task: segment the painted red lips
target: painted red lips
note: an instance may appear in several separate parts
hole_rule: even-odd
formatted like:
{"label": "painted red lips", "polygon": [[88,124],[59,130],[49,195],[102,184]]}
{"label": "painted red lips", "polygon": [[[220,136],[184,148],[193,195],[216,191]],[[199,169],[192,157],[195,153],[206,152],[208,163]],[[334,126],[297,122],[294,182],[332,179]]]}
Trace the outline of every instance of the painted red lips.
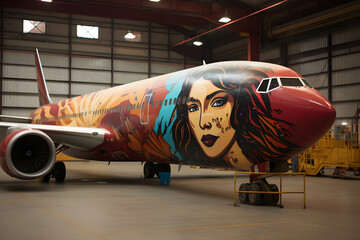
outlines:
{"label": "painted red lips", "polygon": [[203,135],[202,139],[201,140],[204,144],[204,145],[208,147],[212,147],[215,144],[216,140],[220,137],[209,134],[206,134],[208,135]]}

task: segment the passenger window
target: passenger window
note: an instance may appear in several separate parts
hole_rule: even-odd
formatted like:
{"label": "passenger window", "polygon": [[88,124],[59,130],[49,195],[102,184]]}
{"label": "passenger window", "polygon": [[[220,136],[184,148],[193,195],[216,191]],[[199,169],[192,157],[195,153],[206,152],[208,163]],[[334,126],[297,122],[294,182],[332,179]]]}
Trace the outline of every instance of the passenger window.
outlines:
{"label": "passenger window", "polygon": [[160,108],[162,106],[163,100],[161,100],[159,106],[160,104]]}
{"label": "passenger window", "polygon": [[174,98],[173,104],[176,104],[176,100],[178,99]]}
{"label": "passenger window", "polygon": [[158,105],[158,101],[156,101],[155,106],[157,109]]}
{"label": "passenger window", "polygon": [[280,78],[282,86],[298,87],[302,87],[304,86],[302,82],[301,82],[299,78]]}
{"label": "passenger window", "polygon": [[169,105],[173,104],[172,103],[172,99],[169,100]]}
{"label": "passenger window", "polygon": [[164,106],[168,105],[167,104],[167,98],[164,102]]}
{"label": "passenger window", "polygon": [[270,86],[268,91],[269,91],[278,87],[279,87],[279,84],[277,78],[272,78],[271,81]]}
{"label": "passenger window", "polygon": [[268,85],[270,80],[268,79],[264,79],[260,84],[257,91],[260,92],[266,92],[267,90]]}

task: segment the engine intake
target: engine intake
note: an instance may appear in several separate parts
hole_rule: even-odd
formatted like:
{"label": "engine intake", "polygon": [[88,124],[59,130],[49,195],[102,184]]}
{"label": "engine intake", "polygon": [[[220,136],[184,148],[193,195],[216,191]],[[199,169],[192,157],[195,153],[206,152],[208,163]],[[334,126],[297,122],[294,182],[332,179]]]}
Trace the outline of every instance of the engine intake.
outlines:
{"label": "engine intake", "polygon": [[2,169],[8,174],[13,177],[26,180],[35,179],[45,175],[51,170],[55,162],[56,157],[56,153],[54,144],[50,137],[43,132],[38,130],[28,129],[22,129],[20,130],[16,130],[7,135],[0,144],[0,157]]}

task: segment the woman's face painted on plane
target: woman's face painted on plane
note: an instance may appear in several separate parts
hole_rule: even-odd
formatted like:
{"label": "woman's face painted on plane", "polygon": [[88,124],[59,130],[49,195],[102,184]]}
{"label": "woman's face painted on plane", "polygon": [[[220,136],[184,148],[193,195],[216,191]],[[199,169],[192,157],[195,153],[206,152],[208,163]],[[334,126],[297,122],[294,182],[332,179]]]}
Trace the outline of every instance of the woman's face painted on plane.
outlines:
{"label": "woman's face painted on plane", "polygon": [[226,91],[215,86],[211,81],[202,78],[194,82],[190,91],[189,98],[187,102],[188,114],[188,120],[192,133],[206,155],[213,158],[221,156],[225,153],[234,142],[235,129],[232,128],[230,118],[234,102],[233,96]]}

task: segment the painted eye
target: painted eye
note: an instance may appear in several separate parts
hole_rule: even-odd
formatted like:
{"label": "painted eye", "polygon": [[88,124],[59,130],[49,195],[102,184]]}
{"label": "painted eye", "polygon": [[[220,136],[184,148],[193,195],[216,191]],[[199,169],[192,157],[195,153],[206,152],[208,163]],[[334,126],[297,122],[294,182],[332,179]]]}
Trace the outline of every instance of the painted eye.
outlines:
{"label": "painted eye", "polygon": [[199,110],[198,106],[194,104],[194,105],[189,106],[188,110],[190,111],[188,112],[193,112]]}
{"label": "painted eye", "polygon": [[220,99],[218,100],[217,100],[212,103],[212,107],[218,107],[223,106],[226,102],[226,100],[224,99]]}

